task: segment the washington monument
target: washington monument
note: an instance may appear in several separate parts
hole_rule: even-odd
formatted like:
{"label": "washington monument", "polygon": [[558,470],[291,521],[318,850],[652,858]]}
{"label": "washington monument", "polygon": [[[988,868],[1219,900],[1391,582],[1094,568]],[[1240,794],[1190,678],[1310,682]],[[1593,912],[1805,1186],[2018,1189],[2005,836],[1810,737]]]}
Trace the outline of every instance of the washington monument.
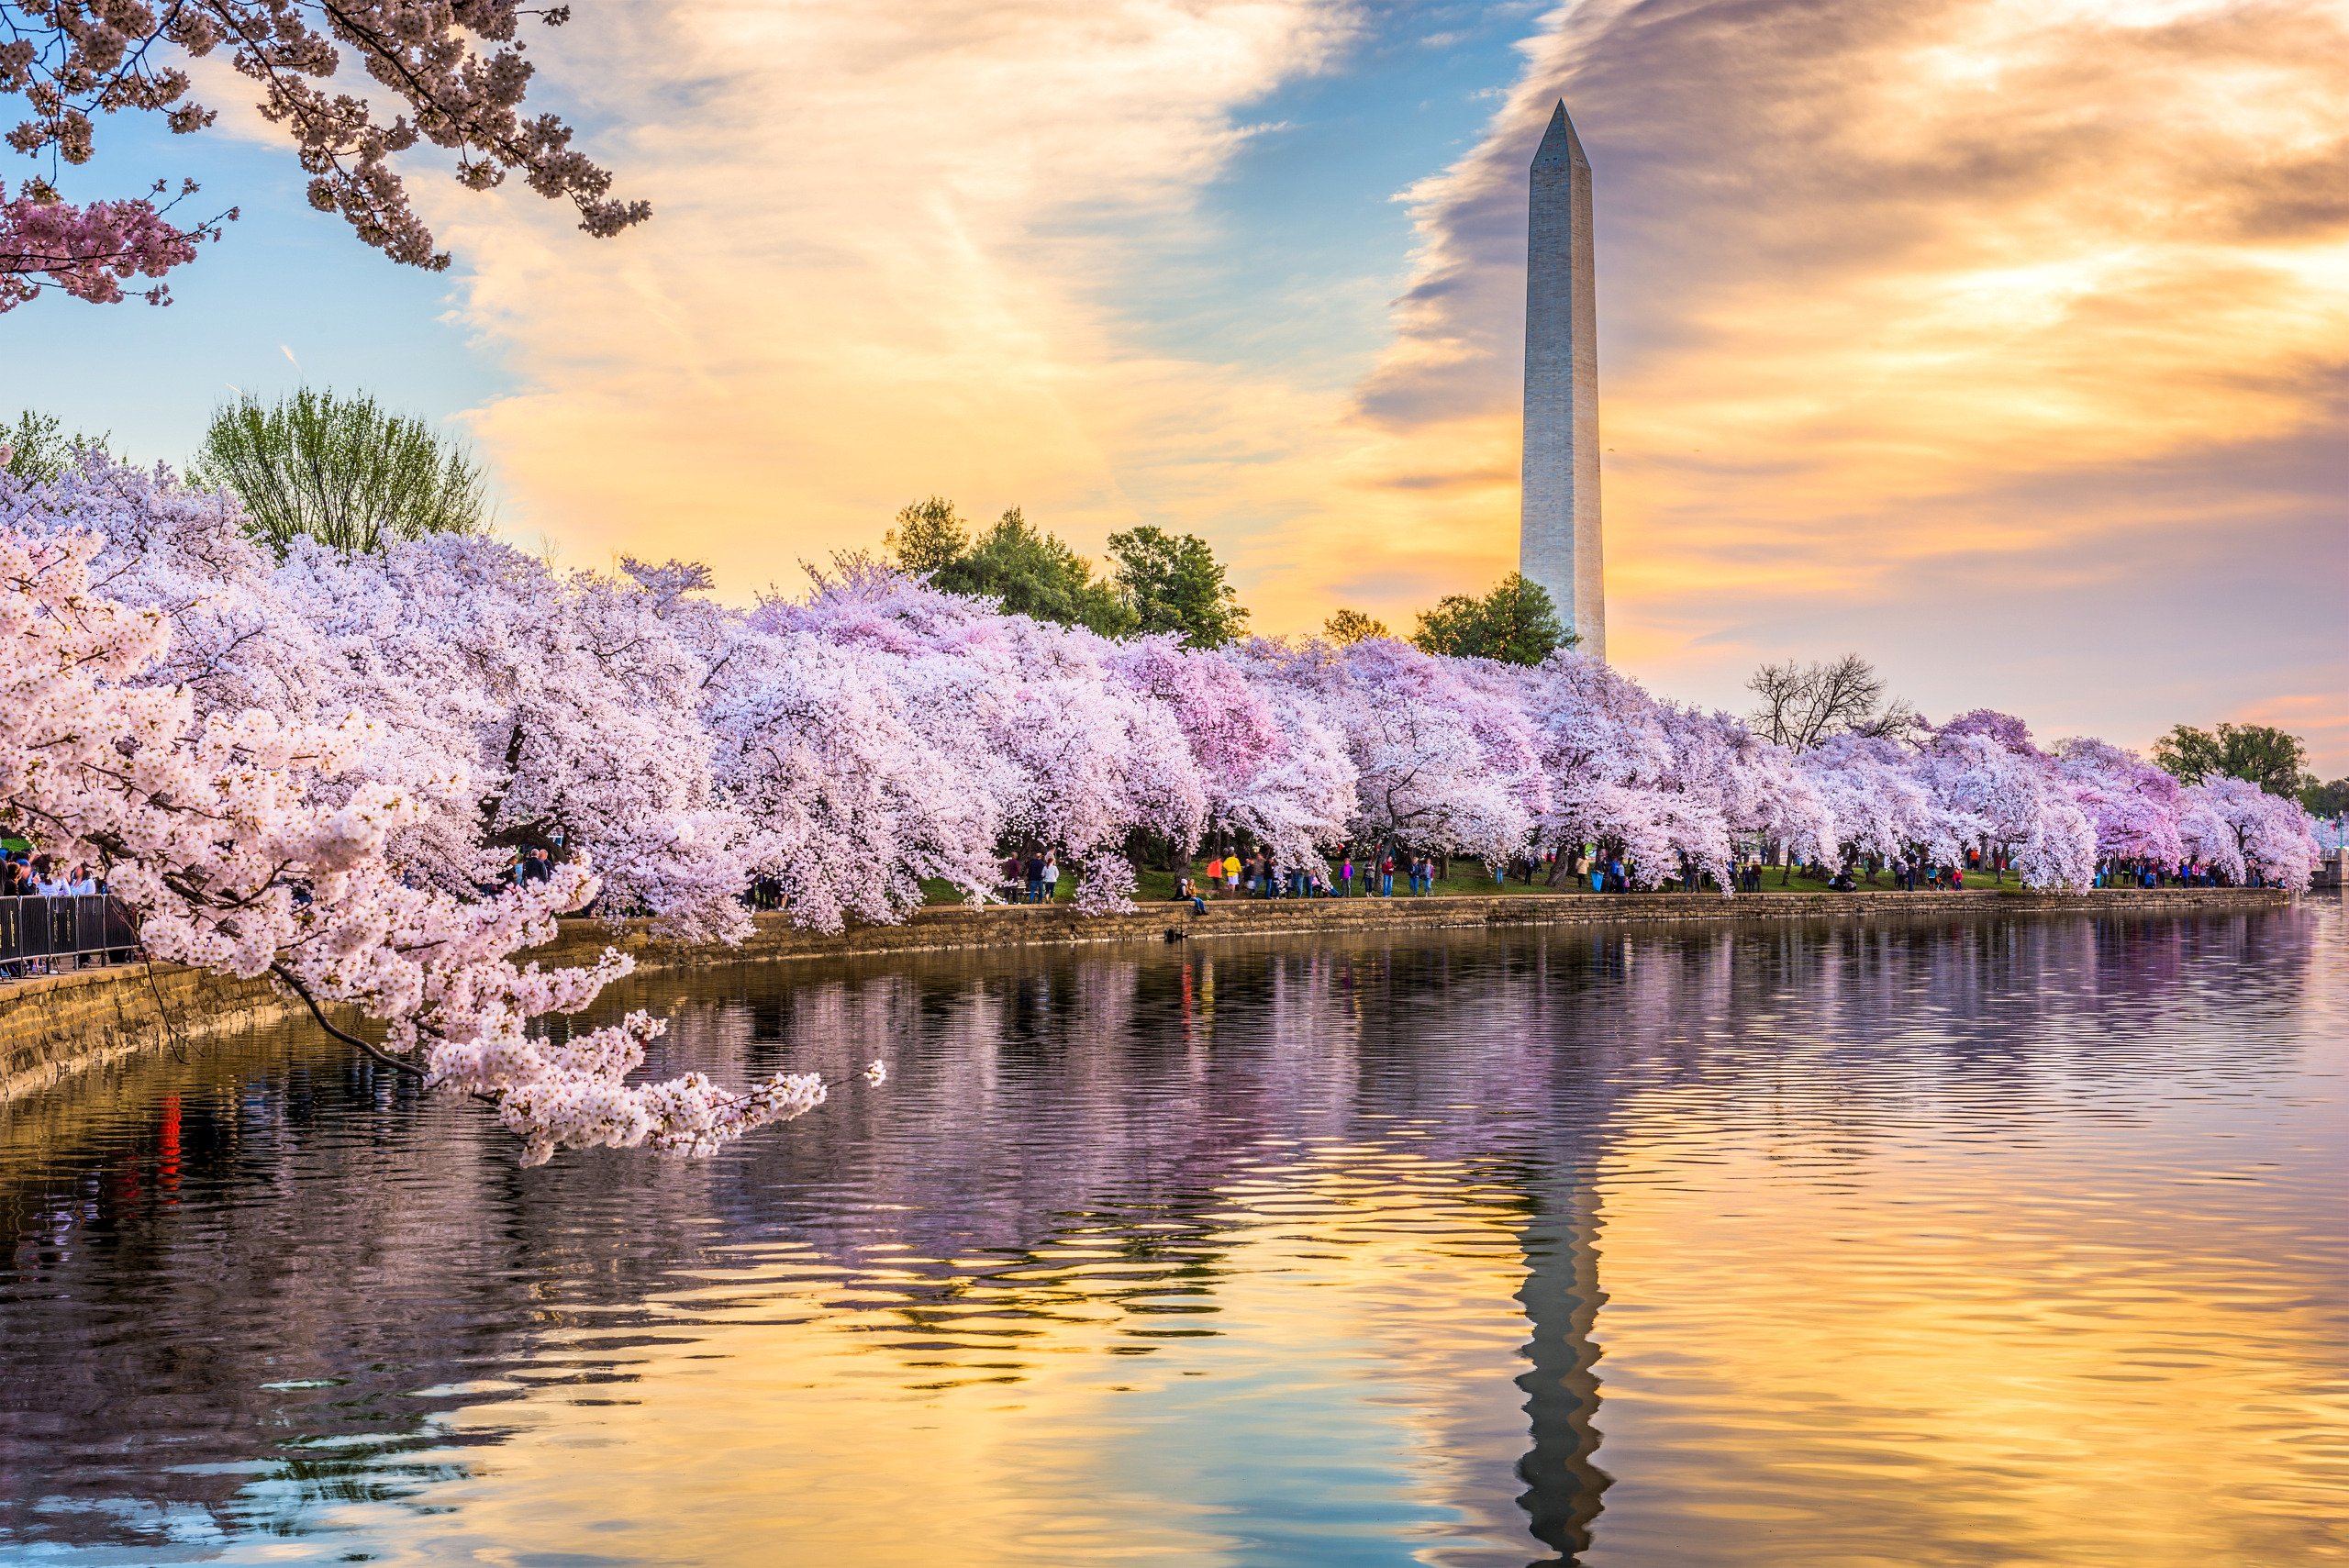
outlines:
{"label": "washington monument", "polygon": [[1599,486],[1591,169],[1561,100],[1531,166],[1520,572],[1549,593],[1568,629],[1579,635],[1581,652],[1603,660],[1606,652]]}

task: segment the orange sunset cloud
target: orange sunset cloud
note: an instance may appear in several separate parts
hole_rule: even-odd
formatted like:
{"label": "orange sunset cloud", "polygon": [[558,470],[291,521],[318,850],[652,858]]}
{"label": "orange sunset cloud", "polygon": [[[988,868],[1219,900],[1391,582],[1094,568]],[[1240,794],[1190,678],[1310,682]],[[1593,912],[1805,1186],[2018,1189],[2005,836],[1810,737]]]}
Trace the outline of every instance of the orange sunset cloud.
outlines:
{"label": "orange sunset cloud", "polygon": [[[2349,366],[2349,12],[2337,4],[1581,4],[1533,19],[1481,140],[1463,152],[1431,147],[1408,203],[1419,250],[1365,256],[1344,276],[1254,277],[1221,261],[1210,197],[1265,128],[1251,107],[1286,83],[1346,72],[1371,18],[1309,0],[931,6],[906,4],[582,13],[555,85],[609,124],[601,139],[659,217],[616,246],[587,248],[536,202],[429,192],[442,235],[473,266],[460,314],[522,383],[471,417],[512,494],[504,520],[596,567],[619,550],[705,558],[732,597],[797,580],[796,561],[874,542],[896,506],[938,492],[982,516],[1014,503],[1085,550],[1139,520],[1201,532],[1231,560],[1260,630],[1306,630],[1343,602],[1408,628],[1411,612],[1514,565],[1526,162],[1552,100],[1567,98],[1596,166],[1612,653],[1662,691],[1730,706],[1757,660],[1865,650],[1929,713],[1986,703],[2022,712],[2043,734],[2089,728],[2139,745],[2171,722],[2287,713],[2336,773],[2349,762],[2334,587],[2347,566],[2338,423]],[[1200,293],[1393,297],[1390,328],[1272,351],[1184,351],[1166,317]]]}

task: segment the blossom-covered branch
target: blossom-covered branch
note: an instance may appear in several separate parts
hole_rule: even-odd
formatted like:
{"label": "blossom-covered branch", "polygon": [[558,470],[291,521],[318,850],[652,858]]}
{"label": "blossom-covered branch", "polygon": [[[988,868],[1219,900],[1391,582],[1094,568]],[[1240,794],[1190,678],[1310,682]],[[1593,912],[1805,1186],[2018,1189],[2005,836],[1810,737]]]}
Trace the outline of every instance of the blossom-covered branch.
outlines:
{"label": "blossom-covered branch", "polygon": [[[27,181],[12,197],[0,183],[0,312],[9,311],[50,287],[92,303],[117,303],[125,297],[122,282],[138,276],[160,279],[172,269],[195,259],[197,245],[220,239],[222,224],[238,217],[235,209],[188,228],[176,228],[165,216],[174,205],[198,190],[194,182],[185,182],[179,195],[159,207],[153,199],[166,189],[160,181],[148,197],[115,201],[97,201],[76,206],[59,200],[49,185]],[[150,305],[169,305],[169,285],[160,283],[139,292]]]}
{"label": "blossom-covered branch", "polygon": [[[416,211],[392,159],[423,142],[454,152],[458,183],[474,190],[496,187],[512,172],[540,196],[573,202],[586,233],[608,238],[650,217],[650,204],[610,196],[611,174],[572,146],[573,131],[555,117],[521,112],[534,69],[518,35],[525,17],[555,27],[569,19],[569,6],[531,10],[512,0],[170,0],[159,8],[141,0],[0,0],[0,95],[20,98],[28,113],[6,133],[12,149],[50,163],[50,180],[32,183],[0,211],[0,309],[26,295],[25,279],[46,277],[77,297],[106,304],[124,297],[100,279],[155,275],[194,259],[195,241],[218,238],[217,222],[174,229],[143,198],[68,206],[57,200],[55,167],[91,160],[98,117],[129,110],[160,114],[173,133],[187,134],[212,125],[217,112],[194,101],[184,61],[226,49],[235,70],[262,86],[261,113],[293,137],[314,209],[340,213],[362,240],[402,263],[440,271],[451,262]],[[329,87],[349,58],[398,106],[385,116],[365,99]]]}

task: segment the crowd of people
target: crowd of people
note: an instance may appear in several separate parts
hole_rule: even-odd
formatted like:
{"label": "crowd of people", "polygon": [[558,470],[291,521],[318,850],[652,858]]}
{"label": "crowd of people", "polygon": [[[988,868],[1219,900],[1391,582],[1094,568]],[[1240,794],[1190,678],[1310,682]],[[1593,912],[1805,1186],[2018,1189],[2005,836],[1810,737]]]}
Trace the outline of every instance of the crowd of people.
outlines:
{"label": "crowd of people", "polygon": [[[1426,896],[1436,889],[1440,862],[1431,855],[1372,853],[1359,871],[1352,851],[1342,844],[1328,856],[1331,878],[1317,868],[1278,866],[1269,852],[1210,854],[1194,873],[1178,877],[1173,901],[1189,901],[1201,910],[1212,897],[1288,898],[1394,896],[1396,875],[1403,876],[1407,895]],[[1971,847],[1954,861],[1940,862],[1918,855],[1849,864],[1808,863],[1794,854],[1771,863],[1747,856],[1733,873],[1738,893],[1764,892],[1766,872],[1776,869],[1787,883],[1798,874],[1825,882],[1831,891],[1856,891],[1863,884],[1910,892],[1965,891],[1970,873],[1977,888],[1987,880],[2003,883],[2014,874],[2009,855]],[[1514,872],[1530,885],[1541,873],[1545,884],[1571,892],[1586,884],[1594,894],[1623,894],[1642,885],[1621,857],[1600,857],[1585,845],[1560,872],[1555,852],[1483,863],[1499,885]],[[2113,858],[2098,862],[2095,887],[2210,887],[2236,885],[2237,879],[2213,864],[2190,859],[2172,864],[2148,860]],[[1670,891],[1720,891],[1709,871],[1682,857],[1675,873],[1653,884]],[[2254,887],[2272,884],[2255,866],[2240,881]]]}
{"label": "crowd of people", "polygon": [[[2235,879],[2223,869],[2202,861],[2188,860],[2173,863],[2142,859],[2122,859],[2099,862],[2095,885],[2100,887],[2129,885],[2150,889],[2168,886],[2189,887],[2233,886]],[[2270,884],[2260,867],[2246,868],[2244,884],[2256,887]]]}
{"label": "crowd of people", "polygon": [[87,864],[64,865],[50,857],[21,851],[9,852],[0,862],[0,897],[48,897],[101,894],[106,891],[104,882]]}
{"label": "crowd of people", "polygon": [[[105,881],[86,863],[65,864],[50,856],[21,850],[0,854],[0,900],[44,899],[102,895],[107,891]],[[86,954],[23,951],[28,945],[45,950],[54,947],[55,917],[37,905],[28,909],[20,904],[0,915],[0,978],[21,978],[77,966]],[[26,934],[39,930],[44,940],[27,944]]]}

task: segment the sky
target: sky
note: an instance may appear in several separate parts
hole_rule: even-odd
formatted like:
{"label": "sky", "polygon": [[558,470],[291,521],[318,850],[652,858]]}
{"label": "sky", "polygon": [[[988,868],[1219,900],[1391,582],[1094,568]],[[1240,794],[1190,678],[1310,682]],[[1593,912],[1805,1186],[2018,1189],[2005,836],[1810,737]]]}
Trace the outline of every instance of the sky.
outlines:
{"label": "sky", "polygon": [[101,158],[61,182],[75,199],[191,173],[241,217],[156,309],[45,298],[0,318],[0,408],[43,407],[134,457],[181,460],[218,400],[310,384],[370,391],[471,439],[496,476],[501,531],[576,567],[607,570],[620,553],[707,561],[729,598],[800,587],[799,562],[874,544],[899,506],[939,494],[981,522],[1013,506],[1088,553],[1138,522],[1201,534],[1227,559],[1259,631],[1307,632],[1344,605],[1403,630],[1441,595],[1485,589],[1516,563],[1526,163],[1562,96],[1594,165],[1609,655],[1661,694],[1739,711],[1756,663],[1861,651],[1930,717],[1986,706],[2022,715],[2042,739],[2085,732],[2141,748],[2173,723],[2275,722],[2306,737],[2323,777],[2349,773],[2349,0],[1586,0],[1562,7],[1312,0],[591,1],[534,45],[533,106],[562,114],[653,221],[606,241],[522,189],[469,193],[418,159],[410,185],[456,265],[438,276],[395,267],[305,205],[290,146],[246,107],[250,86],[206,61],[197,78],[219,124],[177,139],[128,119],[102,127]]}

